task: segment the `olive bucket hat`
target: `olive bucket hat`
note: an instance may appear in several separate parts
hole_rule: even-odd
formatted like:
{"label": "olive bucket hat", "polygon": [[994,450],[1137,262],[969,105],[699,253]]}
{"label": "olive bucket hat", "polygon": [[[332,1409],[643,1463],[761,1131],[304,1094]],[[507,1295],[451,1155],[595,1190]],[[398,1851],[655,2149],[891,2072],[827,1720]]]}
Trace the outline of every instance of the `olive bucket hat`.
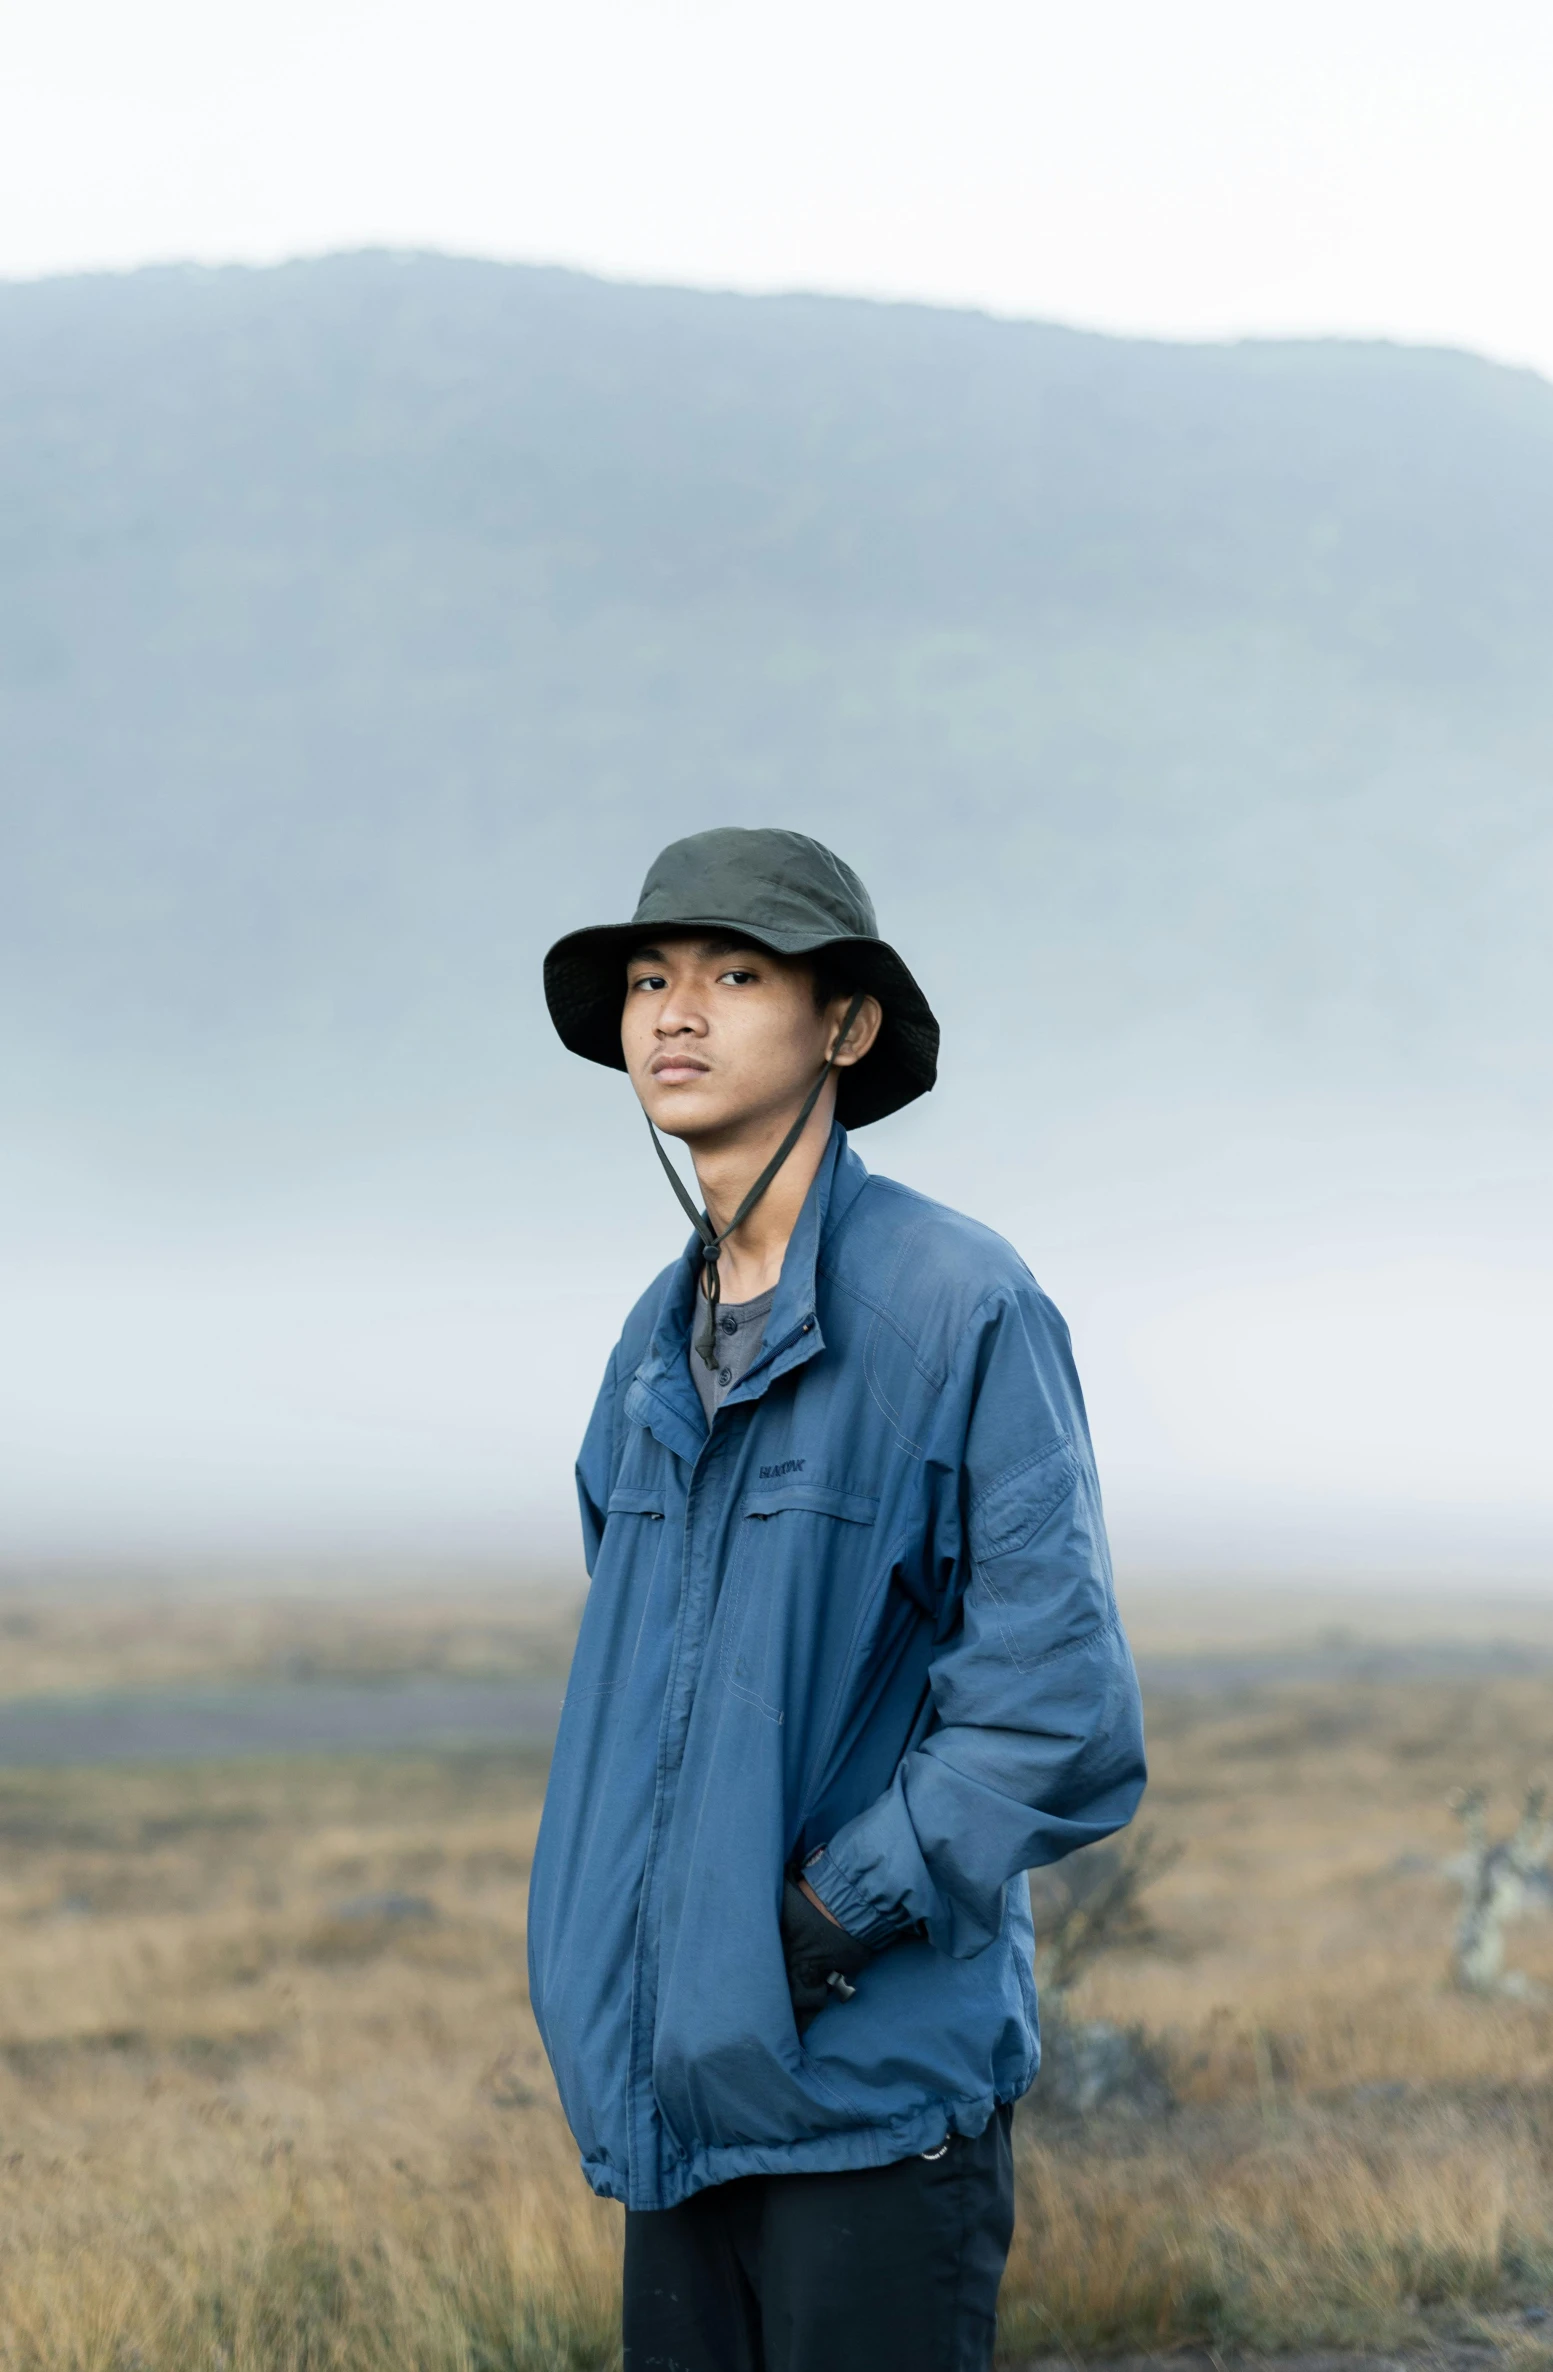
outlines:
{"label": "olive bucket hat", "polygon": [[720,1253],[766,1190],[799,1139],[867,993],[877,996],[883,1017],[876,1043],[859,1063],[836,1070],[838,1119],[850,1129],[884,1117],[931,1089],[935,1080],[940,1028],[926,1000],[901,958],[879,937],[873,905],[858,876],[822,844],[790,830],[723,827],[678,840],[662,852],[647,873],[635,915],[628,923],[590,927],[568,934],[551,947],[544,966],[546,999],[557,1032],[571,1052],[624,1071],[621,1032],[627,958],[648,935],[668,930],[723,934],[788,957],[818,959],[851,996],[835,1045],[782,1143],[720,1232],[692,1200],[649,1120],[649,1132],[667,1178],[701,1241],[705,1291],[695,1345],[706,1365],[716,1367]]}
{"label": "olive bucket hat", "polygon": [[863,1061],[838,1072],[838,1119],[850,1130],[881,1119],[934,1087],[940,1030],[926,999],[899,955],[879,935],[872,901],[857,874],[822,844],[793,830],[722,827],[690,836],[668,846],[650,867],[632,920],[573,931],[551,947],[544,964],[545,993],[552,1020],[564,1044],[575,1053],[612,1068],[626,1069],[620,1038],[626,962],[633,948],[654,930],[701,930],[730,935],[784,956],[819,958],[848,990],[876,995],[884,1015],[877,1042]]}

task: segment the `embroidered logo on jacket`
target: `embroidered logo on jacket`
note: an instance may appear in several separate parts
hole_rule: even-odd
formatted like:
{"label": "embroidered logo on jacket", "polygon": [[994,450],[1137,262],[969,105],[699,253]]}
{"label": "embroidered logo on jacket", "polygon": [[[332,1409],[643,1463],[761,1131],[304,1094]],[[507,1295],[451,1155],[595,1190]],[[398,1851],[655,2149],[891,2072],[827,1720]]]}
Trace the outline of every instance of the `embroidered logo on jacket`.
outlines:
{"label": "embroidered logo on jacket", "polygon": [[759,1478],[763,1480],[779,1478],[802,1470],[806,1463],[805,1458],[794,1458],[776,1464],[762,1465],[759,1469]]}

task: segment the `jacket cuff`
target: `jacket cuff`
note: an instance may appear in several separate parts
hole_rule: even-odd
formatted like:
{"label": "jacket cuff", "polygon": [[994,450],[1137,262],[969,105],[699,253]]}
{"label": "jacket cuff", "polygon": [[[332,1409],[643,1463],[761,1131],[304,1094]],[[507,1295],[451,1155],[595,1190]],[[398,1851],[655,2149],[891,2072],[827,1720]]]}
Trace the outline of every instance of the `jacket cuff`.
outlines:
{"label": "jacket cuff", "polygon": [[882,1913],[862,1892],[853,1878],[831,1859],[828,1849],[823,1848],[802,1865],[801,1877],[849,1935],[876,1952],[915,1925],[909,1913],[899,1909]]}

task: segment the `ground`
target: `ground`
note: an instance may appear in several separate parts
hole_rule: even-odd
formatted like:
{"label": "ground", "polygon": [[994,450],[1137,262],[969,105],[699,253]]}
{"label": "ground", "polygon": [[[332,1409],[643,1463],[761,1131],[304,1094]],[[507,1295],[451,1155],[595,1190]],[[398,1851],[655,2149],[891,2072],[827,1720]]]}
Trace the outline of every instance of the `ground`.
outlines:
{"label": "ground", "polygon": [[[7,2372],[301,2372],[510,2372],[612,2363],[619,2213],[588,2197],[559,2118],[525,1999],[524,1890],[545,1775],[540,1754],[511,1748],[0,1771],[0,2365]],[[1169,2113],[1020,2114],[1020,2222],[1002,2309],[1007,2359],[1288,2353],[1316,2372],[1321,2351],[1540,2363],[1553,2287],[1553,2005],[1467,2000],[1448,1989],[1454,1785],[1485,1783],[1506,1826],[1553,1733],[1553,1699],[1531,1618],[1527,1655],[1420,1651],[1441,1622],[1396,1608],[1335,1646],[1295,1607],[1280,1630],[1181,1604],[1142,1619],[1154,1774],[1144,1820],[1182,1855],[1152,1889],[1153,1939],[1101,1961],[1074,1996],[1074,2015],[1143,2029],[1177,2098]],[[245,1677],[543,1674],[565,1658],[565,1600],[431,1594],[258,1604],[225,1596],[76,1598],[57,1592],[0,1599],[4,1696]],[[1510,1963],[1553,1995],[1553,1919],[1512,1930]]]}

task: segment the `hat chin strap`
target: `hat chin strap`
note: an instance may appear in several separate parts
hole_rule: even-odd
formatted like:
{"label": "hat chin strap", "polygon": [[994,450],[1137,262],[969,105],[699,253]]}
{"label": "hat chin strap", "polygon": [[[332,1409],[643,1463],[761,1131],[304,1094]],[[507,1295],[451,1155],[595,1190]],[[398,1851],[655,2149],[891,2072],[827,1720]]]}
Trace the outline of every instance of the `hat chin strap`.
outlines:
{"label": "hat chin strap", "polygon": [[719,1232],[713,1227],[708,1214],[697,1209],[669,1157],[649,1115],[646,1120],[655,1151],[679,1201],[700,1239],[704,1266],[704,1313],[696,1331],[694,1349],[710,1369],[718,1366],[717,1323],[720,1304],[720,1256],[725,1243],[738,1230],[770,1186],[800,1138],[860,1012],[867,992],[861,990],[852,1000],[832,1050],[780,1146],[741,1201],[731,1221]]}

